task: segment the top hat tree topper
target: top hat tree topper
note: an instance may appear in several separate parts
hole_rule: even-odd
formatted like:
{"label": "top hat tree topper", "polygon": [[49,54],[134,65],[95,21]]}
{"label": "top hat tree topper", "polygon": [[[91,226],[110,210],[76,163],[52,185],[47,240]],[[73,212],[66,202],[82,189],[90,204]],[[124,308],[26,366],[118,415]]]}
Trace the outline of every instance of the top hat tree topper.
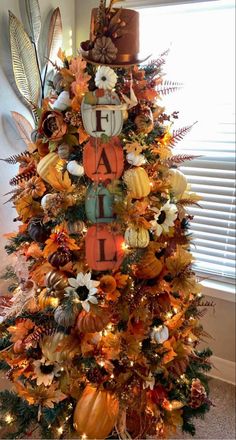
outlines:
{"label": "top hat tree topper", "polygon": [[81,49],[83,57],[88,61],[92,63],[112,66],[115,67],[128,67],[133,65],[140,64],[146,60],[150,56],[141,56],[139,52],[139,13],[133,10],[122,8],[112,8],[116,0],[110,0],[109,6],[106,6],[106,0],[100,0],[99,7],[93,9],[91,14],[90,35],[90,39],[81,43]]}

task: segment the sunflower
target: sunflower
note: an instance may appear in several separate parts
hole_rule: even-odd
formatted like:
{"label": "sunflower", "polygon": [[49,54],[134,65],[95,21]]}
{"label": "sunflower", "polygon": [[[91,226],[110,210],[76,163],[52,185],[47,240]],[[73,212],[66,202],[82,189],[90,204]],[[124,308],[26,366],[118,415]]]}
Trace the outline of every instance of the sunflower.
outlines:
{"label": "sunflower", "polygon": [[55,362],[49,362],[51,361],[45,359],[45,357],[42,357],[42,358],[33,362],[34,367],[34,371],[37,385],[38,386],[42,385],[49,386],[51,385],[54,378],[59,376],[61,367]]}
{"label": "sunflower", "polygon": [[159,210],[153,207],[153,211],[156,212],[155,217],[154,215],[154,220],[151,221],[151,229],[154,234],[158,237],[163,233],[168,233],[170,227],[174,226],[174,221],[176,220],[178,211],[176,205],[172,204],[169,201]]}
{"label": "sunflower", "polygon": [[98,290],[99,281],[91,280],[91,272],[84,274],[81,271],[76,278],[69,278],[68,280],[70,287],[68,287],[64,290],[67,292],[67,296],[74,295],[76,300],[81,303],[83,308],[89,313],[90,307],[90,303],[97,304],[98,302],[97,298],[94,296]]}

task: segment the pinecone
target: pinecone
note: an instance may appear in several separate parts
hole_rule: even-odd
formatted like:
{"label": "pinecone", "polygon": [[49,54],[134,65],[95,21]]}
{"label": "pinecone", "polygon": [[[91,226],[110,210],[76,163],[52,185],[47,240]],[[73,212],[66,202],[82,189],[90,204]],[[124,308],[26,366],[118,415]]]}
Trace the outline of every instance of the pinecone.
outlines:
{"label": "pinecone", "polygon": [[199,407],[206,401],[207,397],[206,391],[204,387],[199,379],[193,379],[191,389],[191,397],[190,406],[193,408],[197,408]]}

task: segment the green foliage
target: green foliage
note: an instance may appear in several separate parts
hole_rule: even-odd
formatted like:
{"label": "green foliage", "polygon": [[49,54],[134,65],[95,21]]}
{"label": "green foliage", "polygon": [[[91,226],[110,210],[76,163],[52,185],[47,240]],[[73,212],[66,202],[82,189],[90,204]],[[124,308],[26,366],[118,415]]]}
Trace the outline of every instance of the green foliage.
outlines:
{"label": "green foliage", "polygon": [[65,214],[65,218],[67,221],[74,222],[80,220],[85,221],[86,217],[85,207],[84,203],[81,203],[68,208]]}
{"label": "green foliage", "polygon": [[17,279],[16,276],[14,269],[11,265],[7,265],[9,266],[6,266],[3,272],[0,276],[0,279],[7,280],[13,280],[14,278]]}
{"label": "green foliage", "polygon": [[8,255],[12,254],[12,253],[16,252],[16,251],[22,243],[28,242],[32,242],[32,240],[28,234],[19,234],[14,237],[11,238],[8,243],[5,247],[5,249]]}

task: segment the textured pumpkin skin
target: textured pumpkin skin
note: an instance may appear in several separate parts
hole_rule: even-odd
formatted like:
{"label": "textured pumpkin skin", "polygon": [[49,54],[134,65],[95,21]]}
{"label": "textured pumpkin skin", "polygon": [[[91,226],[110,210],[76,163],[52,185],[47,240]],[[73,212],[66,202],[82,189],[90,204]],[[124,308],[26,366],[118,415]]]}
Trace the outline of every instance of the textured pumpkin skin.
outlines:
{"label": "textured pumpkin skin", "polygon": [[40,293],[38,297],[38,304],[41,310],[42,310],[48,307],[57,307],[59,302],[58,298],[56,298],[47,294],[47,290],[45,287]]}
{"label": "textured pumpkin skin", "polygon": [[163,265],[161,260],[156,257],[156,253],[157,251],[155,245],[155,243],[150,243],[145,253],[139,262],[136,266],[135,270],[135,274],[138,278],[145,279],[151,279],[157,277],[161,272],[163,268]]}
{"label": "textured pumpkin skin", "polygon": [[48,260],[50,264],[54,267],[59,268],[60,266],[64,266],[71,261],[71,255],[70,251],[67,250],[62,248],[63,249],[57,248],[59,249],[49,256]]}
{"label": "textured pumpkin skin", "polygon": [[152,112],[149,108],[145,108],[140,114],[136,116],[135,121],[135,125],[136,123],[138,133],[143,133],[147,134],[151,132],[153,130],[154,126],[153,116]]}
{"label": "textured pumpkin skin", "polygon": [[46,279],[47,292],[52,296],[59,296],[63,294],[65,289],[68,285],[68,280],[64,273],[59,271],[51,271],[47,274]]}
{"label": "textured pumpkin skin", "polygon": [[85,434],[90,439],[105,439],[112,430],[117,420],[119,411],[119,403],[116,397],[108,391],[102,390],[98,390],[90,385],[87,385],[83,393],[76,406],[74,414],[74,429],[81,435]]}
{"label": "textured pumpkin skin", "polygon": [[82,220],[78,220],[74,222],[68,222],[67,225],[68,230],[69,234],[80,234],[83,230],[85,228],[85,224]]}
{"label": "textured pumpkin skin", "polygon": [[125,241],[128,246],[132,248],[146,248],[148,245],[150,240],[149,233],[147,229],[141,227],[139,228],[128,227],[125,232]]}
{"label": "textured pumpkin skin", "polygon": [[45,228],[45,227],[41,219],[39,218],[34,218],[29,222],[28,229],[28,233],[33,240],[39,243],[43,243],[46,241],[49,236],[49,230]]}
{"label": "textured pumpkin skin", "polygon": [[97,314],[90,312],[83,311],[78,315],[76,324],[76,328],[79,332],[86,333],[92,333],[99,332],[104,329],[109,322],[110,318],[109,314],[105,311],[101,309],[101,312]]}
{"label": "textured pumpkin skin", "polygon": [[171,169],[169,172],[169,181],[171,186],[171,190],[174,194],[174,195],[178,196],[182,194],[183,194],[187,187],[187,179],[183,173],[176,169]]}
{"label": "textured pumpkin skin", "polygon": [[118,137],[113,137],[112,140],[106,143],[102,143],[98,140],[91,138],[84,148],[83,153],[83,163],[85,174],[92,180],[96,182],[103,182],[108,180],[119,179],[123,172],[124,164],[124,158],[123,149],[120,141]]}
{"label": "textured pumpkin skin", "polygon": [[124,174],[123,178],[131,197],[135,199],[139,199],[147,196],[150,192],[150,183],[148,175],[145,170],[141,167],[136,167],[138,168],[132,168],[126,171]]}
{"label": "textured pumpkin skin", "polygon": [[61,159],[59,157],[56,153],[49,153],[41,159],[39,163],[38,162],[37,171],[38,173],[41,178],[48,183],[51,184],[50,173],[50,167],[55,167]]}

